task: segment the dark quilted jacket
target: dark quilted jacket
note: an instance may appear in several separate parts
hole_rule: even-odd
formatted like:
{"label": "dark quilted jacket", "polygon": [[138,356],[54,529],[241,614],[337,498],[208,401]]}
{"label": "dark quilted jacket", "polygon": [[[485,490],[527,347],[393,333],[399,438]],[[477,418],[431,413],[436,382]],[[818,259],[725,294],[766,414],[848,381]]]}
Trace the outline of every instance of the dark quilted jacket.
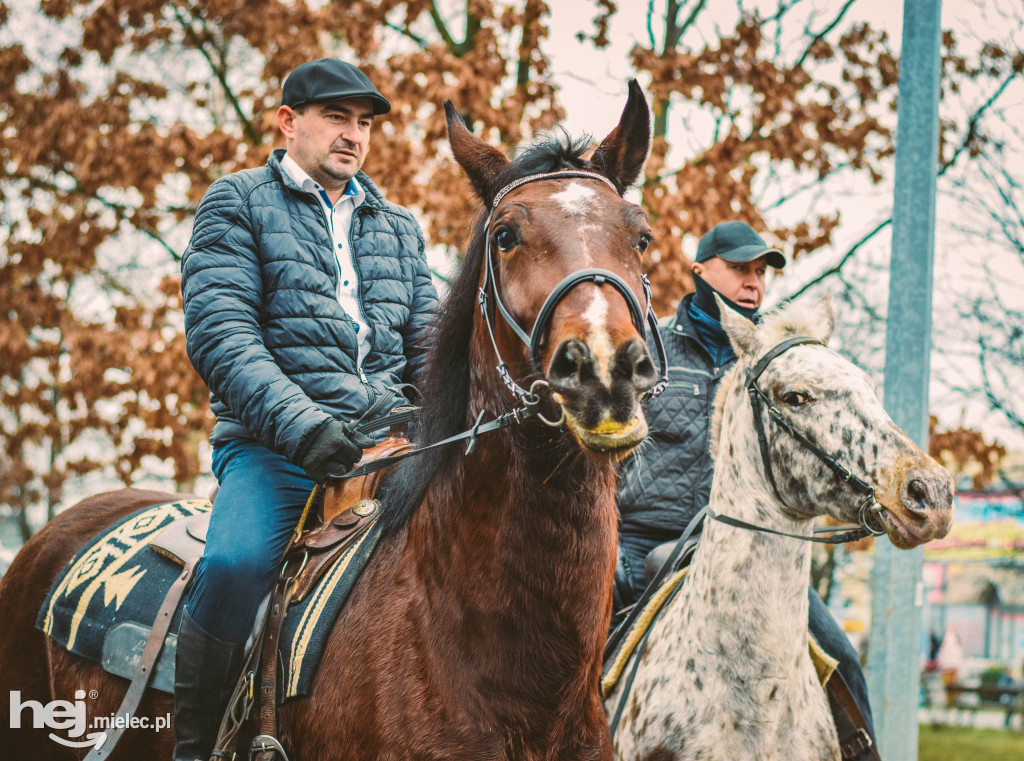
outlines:
{"label": "dark quilted jacket", "polygon": [[206,193],[197,213],[191,240],[181,261],[188,357],[211,391],[211,405],[217,419],[211,439],[215,445],[232,438],[250,437],[297,463],[315,431],[333,418],[354,420],[384,388],[402,382],[414,382],[424,358],[427,325],[438,303],[425,258],[423,234],[409,212],[386,201],[374,184],[361,172],[357,177],[367,196],[353,214],[350,235],[364,319],[370,327],[370,349],[359,368],[354,319],[344,312],[336,297],[337,266],[325,213],[316,197],[300,188],[279,166],[285,151],[276,150],[265,167],[238,172],[217,180]]}
{"label": "dark quilted jacket", "polygon": [[686,296],[680,305],[675,316],[660,328],[668,361],[668,386],[661,395],[649,402],[646,414],[650,430],[648,440],[624,462],[620,475],[618,505],[624,532],[652,536],[679,536],[690,520],[708,501],[713,472],[709,446],[710,427],[714,395],[720,381],[731,365],[715,367],[708,353],[698,339],[687,311],[692,296]]}

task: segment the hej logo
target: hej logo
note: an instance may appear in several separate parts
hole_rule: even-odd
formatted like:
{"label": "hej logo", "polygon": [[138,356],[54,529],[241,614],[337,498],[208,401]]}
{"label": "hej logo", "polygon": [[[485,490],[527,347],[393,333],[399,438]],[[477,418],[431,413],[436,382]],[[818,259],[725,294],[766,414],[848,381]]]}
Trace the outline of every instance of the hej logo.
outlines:
{"label": "hej logo", "polygon": [[[76,690],[75,701],[55,700],[44,705],[38,701],[28,699],[22,704],[20,691],[11,691],[10,696],[10,725],[12,729],[21,728],[22,716],[26,708],[31,712],[31,726],[35,728],[48,728],[52,730],[65,730],[69,738],[80,738],[87,730],[86,723],[85,690]],[[106,732],[94,732],[87,735],[84,740],[79,741],[61,738],[50,732],[49,737],[56,742],[70,747],[81,748],[93,746],[97,749],[103,745],[107,737]]]}

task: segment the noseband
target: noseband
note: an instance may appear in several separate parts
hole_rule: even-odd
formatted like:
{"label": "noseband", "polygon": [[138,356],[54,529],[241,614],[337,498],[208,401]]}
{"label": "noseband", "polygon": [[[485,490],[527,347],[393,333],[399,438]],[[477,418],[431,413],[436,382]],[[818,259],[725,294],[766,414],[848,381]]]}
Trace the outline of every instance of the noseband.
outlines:
{"label": "noseband", "polygon": [[[886,533],[880,518],[883,508],[876,500],[874,488],[839,463],[836,458],[830,455],[797,430],[784,418],[768,396],[758,384],[758,379],[770,363],[779,356],[795,346],[809,344],[824,345],[820,340],[810,337],[794,337],[778,344],[765,354],[746,375],[746,385],[749,394],[762,461],[775,495],[782,505],[792,510],[782,496],[774,476],[762,414],[762,406],[775,423],[811,452],[864,499],[859,509],[859,527],[829,527],[824,531],[831,532],[852,528],[856,529],[849,534],[822,541],[850,541],[870,535],[878,536]],[[712,516],[720,520],[728,516]]]}
{"label": "noseband", "polygon": [[539,359],[540,346],[558,303],[576,286],[585,282],[592,282],[597,286],[608,284],[618,290],[627,303],[633,324],[642,337],[645,333],[645,315],[659,356],[660,372],[659,381],[645,394],[649,399],[659,395],[667,385],[667,359],[652,306],[651,287],[646,275],[641,275],[646,307],[644,311],[631,289],[622,278],[610,271],[599,268],[587,268],[576,271],[561,281],[550,293],[541,308],[529,335],[522,329],[503,303],[497,289],[494,258],[491,242],[491,221],[500,202],[511,191],[532,182],[576,177],[601,181],[619,194],[612,182],[600,174],[581,170],[561,170],[522,177],[508,184],[496,194],[484,224],[485,229],[484,274],[478,298],[481,313],[498,361],[497,370],[504,384],[518,400],[536,402],[535,391],[523,389],[512,377],[497,345],[488,302],[493,299],[499,314],[528,349],[531,362],[535,370],[542,374]]}

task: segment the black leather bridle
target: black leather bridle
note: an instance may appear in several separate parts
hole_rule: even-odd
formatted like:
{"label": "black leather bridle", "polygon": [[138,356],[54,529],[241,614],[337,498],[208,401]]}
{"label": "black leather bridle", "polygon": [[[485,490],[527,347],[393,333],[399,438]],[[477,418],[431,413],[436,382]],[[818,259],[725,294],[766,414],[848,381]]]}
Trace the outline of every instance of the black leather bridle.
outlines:
{"label": "black leather bridle", "polygon": [[581,283],[592,282],[599,286],[606,283],[614,287],[625,299],[634,325],[641,336],[645,334],[645,315],[659,357],[660,369],[659,381],[644,395],[650,398],[658,396],[667,385],[667,358],[657,325],[657,319],[653,311],[650,284],[646,275],[641,274],[646,310],[642,308],[631,288],[616,274],[605,269],[589,268],[578,270],[562,280],[550,293],[541,308],[529,335],[522,329],[503,303],[498,292],[492,243],[491,222],[501,200],[510,192],[530,182],[568,178],[582,178],[600,181],[619,193],[610,180],[599,174],[581,170],[559,170],[520,178],[503,187],[495,196],[484,224],[485,229],[484,274],[478,298],[481,313],[498,361],[497,370],[504,384],[519,402],[535,397],[536,382],[529,392],[520,386],[512,377],[498,347],[488,302],[493,301],[499,314],[528,349],[531,362],[536,371],[541,372],[539,357],[540,347],[555,309],[568,292]]}
{"label": "black leather bridle", "polygon": [[[485,224],[484,274],[478,297],[480,310],[498,361],[497,372],[518,403],[517,407],[487,422],[482,421],[486,410],[480,411],[472,428],[431,444],[368,462],[346,473],[330,476],[341,479],[359,477],[382,469],[409,457],[460,441],[467,441],[466,454],[470,454],[479,435],[520,423],[533,416],[550,427],[560,427],[564,419],[564,411],[558,420],[550,421],[541,412],[540,390],[548,384],[542,377],[534,381],[526,390],[513,379],[498,349],[488,302],[493,300],[501,316],[528,348],[533,368],[542,374],[538,358],[540,346],[557,304],[574,287],[584,282],[612,285],[625,299],[634,325],[642,337],[645,332],[645,316],[659,357],[660,378],[645,396],[651,398],[660,394],[667,385],[667,358],[653,309],[650,284],[646,276],[641,274],[647,312],[640,305],[631,288],[615,273],[599,268],[581,269],[564,278],[551,292],[542,306],[529,336],[518,324],[502,302],[498,292],[491,242],[491,221],[498,204],[509,192],[530,182],[575,177],[597,180],[606,184],[618,193],[611,181],[599,174],[581,170],[561,170],[524,177],[507,184],[494,196]],[[380,412],[391,408],[383,397],[365,413],[356,426],[362,433],[368,433],[416,418],[416,408],[404,408],[381,417],[375,417]],[[390,400],[398,399],[396,390]]]}

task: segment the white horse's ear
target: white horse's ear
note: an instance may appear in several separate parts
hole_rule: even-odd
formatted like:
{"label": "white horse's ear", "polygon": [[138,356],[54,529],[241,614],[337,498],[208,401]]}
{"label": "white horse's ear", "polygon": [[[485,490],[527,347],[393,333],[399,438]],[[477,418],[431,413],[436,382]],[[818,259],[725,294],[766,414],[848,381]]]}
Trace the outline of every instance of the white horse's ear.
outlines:
{"label": "white horse's ear", "polygon": [[835,318],[830,295],[826,295],[814,306],[814,323],[816,327],[814,331],[814,337],[818,338],[823,344],[827,344],[835,328]]}
{"label": "white horse's ear", "polygon": [[754,323],[739,313],[728,307],[716,293],[714,297],[718,305],[721,318],[721,323],[737,354],[738,358],[742,360],[746,358],[754,359],[760,354],[762,347],[760,336]]}

